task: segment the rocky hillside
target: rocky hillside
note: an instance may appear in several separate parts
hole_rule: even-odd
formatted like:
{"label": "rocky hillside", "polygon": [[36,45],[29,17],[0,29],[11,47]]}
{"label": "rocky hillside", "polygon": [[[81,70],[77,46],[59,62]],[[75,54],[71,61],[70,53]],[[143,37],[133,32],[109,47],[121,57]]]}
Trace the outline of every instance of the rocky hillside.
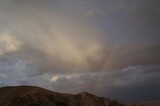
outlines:
{"label": "rocky hillside", "polygon": [[86,92],[81,93],[76,95],[68,94],[54,92],[37,87],[29,86],[19,86],[15,87],[4,87],[0,88],[0,106],[124,106],[115,100],[111,101],[110,99],[102,97],[98,97],[94,95],[90,94]]}

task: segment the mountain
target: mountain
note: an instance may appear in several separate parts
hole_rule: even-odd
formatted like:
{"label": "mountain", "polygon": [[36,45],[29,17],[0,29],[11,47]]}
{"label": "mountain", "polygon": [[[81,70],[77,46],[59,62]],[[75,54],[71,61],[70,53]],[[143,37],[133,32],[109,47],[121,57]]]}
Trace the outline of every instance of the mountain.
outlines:
{"label": "mountain", "polygon": [[110,99],[102,97],[98,97],[92,94],[85,92],[78,94],[75,95],[71,94],[59,93],[47,90],[39,87],[29,86],[17,86],[15,87],[4,87],[0,88],[0,106],[124,106],[120,103],[119,103],[115,100],[111,101]]}

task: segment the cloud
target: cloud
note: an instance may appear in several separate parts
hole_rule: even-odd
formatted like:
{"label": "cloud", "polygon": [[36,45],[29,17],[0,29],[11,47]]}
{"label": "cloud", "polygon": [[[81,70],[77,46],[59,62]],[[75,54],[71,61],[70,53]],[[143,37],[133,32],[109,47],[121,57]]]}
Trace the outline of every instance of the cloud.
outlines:
{"label": "cloud", "polygon": [[[58,67],[64,67],[64,69],[58,69],[63,70],[67,68],[69,70],[75,69],[84,70],[110,70],[123,68],[129,65],[146,64],[158,64],[160,60],[157,56],[159,52],[159,37],[157,36],[153,38],[151,35],[159,35],[159,31],[155,34],[157,28],[155,28],[157,25],[151,30],[150,26],[147,25],[142,28],[138,27],[144,24],[140,22],[141,18],[137,19],[136,17],[147,16],[147,10],[148,5],[154,15],[149,15],[154,21],[154,16],[158,16],[158,7],[148,1],[144,2],[144,1],[138,2],[140,1],[131,2],[125,1],[125,0],[121,2],[117,1],[101,1],[98,5],[96,1],[90,2],[86,1],[80,2],[73,2],[74,5],[78,5],[77,11],[70,6],[69,5],[68,1],[65,5],[63,2],[54,1],[59,5],[59,9],[57,6],[50,6],[55,4],[49,0],[45,3],[42,1],[36,3],[36,1],[20,1],[16,0],[14,1],[3,1],[3,5],[11,5],[9,6],[2,6],[1,12],[2,16],[1,22],[5,23],[5,29],[9,30],[16,38],[20,39],[20,43],[21,41],[24,46],[30,47],[44,53],[41,54],[49,55],[52,60],[54,65]],[[91,20],[86,17],[84,13],[93,8],[94,11],[102,11],[104,15],[96,16]],[[67,8],[64,11],[61,7]],[[140,14],[139,10],[144,11]],[[150,20],[144,17],[144,20]],[[122,64],[121,60],[125,59]],[[77,14],[77,18],[74,14],[73,13]],[[83,5],[85,8],[81,9]],[[142,6],[145,9],[141,9]]]}
{"label": "cloud", "polygon": [[20,45],[20,42],[17,40],[11,35],[7,32],[3,32],[0,36],[0,46],[1,44],[0,49],[0,55],[4,55],[6,53],[13,52],[18,50]]}

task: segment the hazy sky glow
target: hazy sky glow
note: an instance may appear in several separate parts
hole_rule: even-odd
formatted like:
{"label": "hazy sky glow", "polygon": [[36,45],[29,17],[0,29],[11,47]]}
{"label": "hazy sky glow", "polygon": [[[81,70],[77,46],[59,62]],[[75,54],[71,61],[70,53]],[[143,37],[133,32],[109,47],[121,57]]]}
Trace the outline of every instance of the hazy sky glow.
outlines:
{"label": "hazy sky glow", "polygon": [[40,86],[54,91],[72,93],[77,93],[85,91],[99,95],[117,99],[123,102],[131,102],[154,101],[160,100],[160,28],[160,11],[159,0],[1,0],[0,3],[0,86],[21,85],[31,85]]}

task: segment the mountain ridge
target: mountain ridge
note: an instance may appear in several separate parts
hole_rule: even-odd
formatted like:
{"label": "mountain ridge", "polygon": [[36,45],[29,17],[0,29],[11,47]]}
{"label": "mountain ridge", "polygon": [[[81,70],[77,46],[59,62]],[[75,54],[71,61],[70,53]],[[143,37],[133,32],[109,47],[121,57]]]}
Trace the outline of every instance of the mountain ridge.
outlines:
{"label": "mountain ridge", "polygon": [[95,95],[91,94],[87,92],[83,92],[78,94],[74,94],[60,93],[44,89],[44,88],[33,86],[9,86],[7,87],[1,87],[0,90],[0,106],[125,106],[115,100],[113,100],[113,101],[108,98],[103,97],[99,97]]}
{"label": "mountain ridge", "polygon": [[76,94],[61,93],[48,90],[40,87],[34,86],[22,85],[24,86],[12,86],[0,87],[0,106],[160,106],[160,103],[158,102],[153,102],[155,103],[150,102],[142,103],[122,104],[115,100],[110,100],[109,98],[103,97],[99,97],[93,94],[87,92],[83,92]]}

